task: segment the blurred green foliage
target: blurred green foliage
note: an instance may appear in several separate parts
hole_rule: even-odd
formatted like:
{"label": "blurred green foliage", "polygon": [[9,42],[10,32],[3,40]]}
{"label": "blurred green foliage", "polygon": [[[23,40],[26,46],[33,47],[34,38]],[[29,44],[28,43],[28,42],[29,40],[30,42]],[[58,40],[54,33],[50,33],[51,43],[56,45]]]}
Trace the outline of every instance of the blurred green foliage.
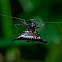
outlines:
{"label": "blurred green foliage", "polygon": [[[14,51],[19,51],[19,54],[21,57],[18,56],[18,58],[16,60],[17,60],[17,62],[23,61],[22,62],[36,62],[37,59],[37,62],[41,62],[42,61],[42,62],[62,62],[62,59],[61,56],[62,54],[61,53],[62,53],[62,49],[61,48],[62,47],[62,28],[61,27],[62,27],[62,24],[61,23],[60,24],[58,23],[55,24],[55,23],[52,24],[47,24],[39,29],[36,30],[40,33],[41,36],[44,40],[48,41],[48,44],[40,43],[40,42],[34,42],[34,43],[33,42],[15,41],[13,42],[10,40],[18,36],[19,33],[22,33],[22,31],[25,31],[27,29],[26,27],[18,26],[22,30],[20,31],[14,27],[14,24],[18,24],[18,23],[21,23],[20,20],[12,19],[12,18],[8,17],[7,16],[13,16],[13,17],[17,17],[18,18],[18,17],[22,19],[30,20],[29,19],[39,19],[41,22],[39,23],[37,22],[40,25],[43,24],[44,22],[62,22],[62,1],[58,0],[57,1],[54,1],[54,0],[45,0],[44,2],[43,0],[0,0],[0,14],[4,14],[0,16],[0,27],[2,28],[0,30],[1,32],[0,32],[0,49],[7,48],[7,50],[11,51],[10,50],[13,51],[12,55],[14,53]],[[10,57],[12,56],[9,55],[11,53],[9,52],[9,54],[8,54]],[[3,16],[3,15],[7,15],[7,16]],[[14,51],[13,50],[12,48],[14,48]],[[18,55],[18,52],[17,52],[17,55]],[[16,50],[15,48],[17,48]],[[28,23],[28,22],[27,22]],[[10,49],[11,48],[11,49]],[[4,50],[3,50],[4,51]],[[7,51],[8,52],[8,51]],[[7,54],[7,53],[6,53]],[[16,55],[16,54],[15,54]],[[21,55],[20,54],[21,54]],[[24,58],[24,59],[23,59]],[[31,61],[30,61],[31,60]]]}

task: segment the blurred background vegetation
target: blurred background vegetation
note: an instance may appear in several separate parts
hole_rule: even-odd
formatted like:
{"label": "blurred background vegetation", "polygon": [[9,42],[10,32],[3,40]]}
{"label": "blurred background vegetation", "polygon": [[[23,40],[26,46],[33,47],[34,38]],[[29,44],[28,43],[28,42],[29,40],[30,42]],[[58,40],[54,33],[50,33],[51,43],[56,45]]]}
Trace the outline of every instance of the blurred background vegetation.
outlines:
{"label": "blurred background vegetation", "polygon": [[[27,29],[26,27],[18,26],[21,30],[16,29],[14,26],[14,24],[22,23],[19,21],[21,20],[13,19],[10,17],[6,17],[9,16],[15,17],[27,20],[32,19],[37,19],[41,21],[40,23],[36,22],[40,25],[44,23],[45,22],[62,22],[62,1],[60,0],[0,0],[0,62],[62,62],[62,27],[61,29],[62,25],[61,23],[53,23],[47,24],[39,29],[37,30],[40,34],[43,39],[49,42],[47,44],[38,42],[33,42],[29,41],[31,42],[17,41],[11,41],[11,39],[15,38],[21,33]],[[3,16],[6,15],[8,16]]]}

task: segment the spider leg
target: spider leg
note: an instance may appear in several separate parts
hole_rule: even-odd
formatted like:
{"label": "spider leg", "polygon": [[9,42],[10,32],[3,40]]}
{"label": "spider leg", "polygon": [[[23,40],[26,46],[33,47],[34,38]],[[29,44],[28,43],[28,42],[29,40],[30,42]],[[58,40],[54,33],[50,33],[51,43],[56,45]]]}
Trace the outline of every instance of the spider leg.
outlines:
{"label": "spider leg", "polygon": [[[26,24],[25,20],[24,19],[20,19],[20,21],[24,24]],[[24,20],[24,22],[22,21],[21,20]]]}
{"label": "spider leg", "polygon": [[39,28],[40,28],[44,25],[46,24],[42,24],[42,25],[36,28],[36,29]]}
{"label": "spider leg", "polygon": [[29,29],[29,24],[26,24],[25,19],[23,23],[23,21],[21,21],[24,25],[25,26]]}
{"label": "spider leg", "polygon": [[18,29],[21,30],[15,25],[20,25],[25,26],[22,24],[15,24],[14,26]]}
{"label": "spider leg", "polygon": [[28,21],[31,21],[35,20],[41,22],[37,19],[31,19]]}

